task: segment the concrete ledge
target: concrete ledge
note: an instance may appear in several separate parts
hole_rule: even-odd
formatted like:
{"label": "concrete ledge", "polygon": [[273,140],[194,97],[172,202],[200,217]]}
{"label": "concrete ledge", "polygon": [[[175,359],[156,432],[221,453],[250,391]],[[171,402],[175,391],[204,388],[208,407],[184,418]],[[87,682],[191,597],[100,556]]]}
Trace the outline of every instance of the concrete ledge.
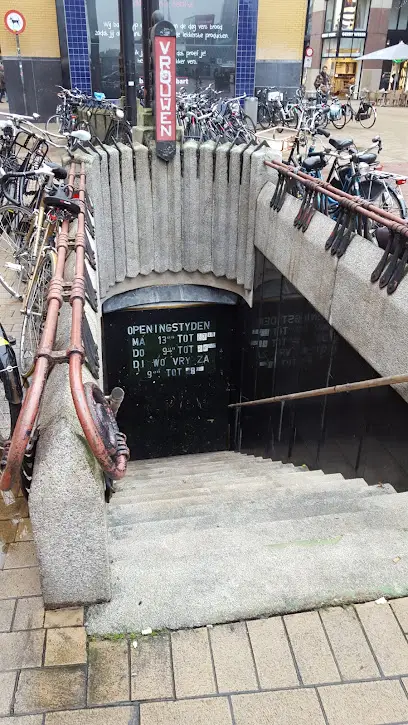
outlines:
{"label": "concrete ledge", "polygon": [[[57,365],[50,374],[44,394],[39,422],[39,438],[29,502],[30,513],[38,556],[45,606],[49,608],[107,601],[111,597],[106,511],[102,473],[87,444],[73,405],[68,378],[68,365]],[[66,303],[61,310],[57,349],[66,348],[71,310]],[[84,366],[83,373],[84,380],[93,380],[90,373]]]}
{"label": "concrete ledge", "polygon": [[[255,245],[287,278],[330,323],[380,375],[401,374],[407,372],[408,296],[408,278],[404,279],[395,293],[391,296],[370,281],[371,274],[382,256],[382,250],[358,235],[354,237],[344,256],[339,260],[324,249],[325,243],[334,227],[335,222],[316,211],[306,234],[292,226],[301,202],[290,196],[286,197],[283,207],[279,213],[270,208],[270,201],[275,189],[275,183],[269,181],[263,188],[257,199]],[[404,399],[408,401],[408,385],[400,385],[395,388]]]}

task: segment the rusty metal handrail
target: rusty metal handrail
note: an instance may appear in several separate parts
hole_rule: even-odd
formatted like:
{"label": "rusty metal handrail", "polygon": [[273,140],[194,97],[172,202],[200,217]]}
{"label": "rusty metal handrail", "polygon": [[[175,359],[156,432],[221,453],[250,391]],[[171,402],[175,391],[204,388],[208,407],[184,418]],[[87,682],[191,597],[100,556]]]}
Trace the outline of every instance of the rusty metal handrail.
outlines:
{"label": "rusty metal handrail", "polygon": [[306,188],[334,199],[340,203],[344,208],[366,217],[390,229],[390,230],[408,238],[408,223],[403,221],[396,216],[386,211],[381,209],[374,204],[360,197],[354,196],[340,190],[328,183],[278,161],[272,161],[264,160],[265,165],[294,180],[300,181]]}
{"label": "rusty metal handrail", "polygon": [[[69,362],[69,376],[72,396],[76,411],[87,441],[95,457],[105,472],[113,478],[120,479],[125,475],[127,461],[126,446],[122,445],[115,462],[110,456],[93,420],[85,394],[82,378],[82,366],[84,359],[84,352],[82,344],[82,323],[85,298],[85,164],[81,163],[79,196],[80,210],[75,245],[76,258],[74,279],[71,290],[70,301],[72,309],[72,320],[70,346],[66,352],[53,351],[58,323],[58,314],[63,302],[64,284],[64,273],[68,247],[69,221],[64,219],[56,241],[57,260],[55,273],[51,281],[47,298],[47,312],[31,383],[26,394],[12,437],[4,471],[0,481],[0,490],[17,492],[20,485],[22,464],[25,451],[34,427],[48,374],[52,365],[56,363]],[[69,188],[74,189],[76,163],[72,162],[67,181]]]}
{"label": "rusty metal handrail", "polygon": [[408,374],[403,374],[360,381],[321,388],[293,393],[280,395],[272,397],[232,404],[227,407],[234,408],[251,407],[281,402],[318,397],[365,389],[380,387],[408,382]]}
{"label": "rusty metal handrail", "polygon": [[87,441],[94,455],[105,472],[114,479],[120,479],[125,475],[127,463],[127,455],[119,454],[115,462],[110,456],[93,420],[85,394],[84,385],[82,379],[82,364],[84,357],[84,351],[82,345],[82,329],[83,311],[85,303],[85,285],[84,280],[85,264],[85,166],[82,162],[79,187],[79,197],[81,209],[78,219],[78,224],[75,245],[76,258],[75,263],[75,274],[70,297],[70,302],[72,309],[72,316],[71,339],[69,351],[69,375],[71,391],[75,408]]}

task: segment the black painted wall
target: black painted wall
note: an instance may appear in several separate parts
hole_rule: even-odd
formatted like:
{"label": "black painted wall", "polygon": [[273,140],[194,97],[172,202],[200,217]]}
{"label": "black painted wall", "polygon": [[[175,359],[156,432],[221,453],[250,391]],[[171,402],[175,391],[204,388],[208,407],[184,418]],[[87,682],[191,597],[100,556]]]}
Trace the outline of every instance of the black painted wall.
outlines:
{"label": "black painted wall", "polygon": [[[327,473],[339,472],[348,477],[362,477],[371,484],[388,481],[398,490],[408,490],[408,449],[406,432],[408,428],[408,406],[392,388],[379,388],[354,393],[316,398],[283,405],[277,404],[242,410],[236,417],[235,449],[323,470]],[[263,256],[258,253],[255,280],[256,289],[253,309],[246,308],[242,334],[243,360],[241,382],[243,399],[253,399],[348,382],[378,377],[377,373],[358,354]]]}
{"label": "black painted wall", "polygon": [[61,59],[57,58],[23,58],[22,60],[26,98],[26,109],[24,103],[23,92],[18,61],[16,58],[3,58],[10,112],[24,114],[40,113],[41,121],[45,121],[55,113],[57,101],[57,92],[56,85],[62,85]]}

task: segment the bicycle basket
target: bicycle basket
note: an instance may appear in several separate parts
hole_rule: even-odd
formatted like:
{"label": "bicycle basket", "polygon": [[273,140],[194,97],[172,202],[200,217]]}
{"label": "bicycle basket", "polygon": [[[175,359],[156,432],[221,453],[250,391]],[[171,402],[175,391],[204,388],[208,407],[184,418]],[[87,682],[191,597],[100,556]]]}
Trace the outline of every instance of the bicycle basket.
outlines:
{"label": "bicycle basket", "polygon": [[367,103],[362,103],[356,115],[356,119],[359,120],[363,120],[368,119],[370,115],[371,105]]}
{"label": "bicycle basket", "polygon": [[340,105],[338,104],[332,104],[330,107],[329,112],[330,118],[333,120],[338,120],[341,118],[342,114],[342,109]]}

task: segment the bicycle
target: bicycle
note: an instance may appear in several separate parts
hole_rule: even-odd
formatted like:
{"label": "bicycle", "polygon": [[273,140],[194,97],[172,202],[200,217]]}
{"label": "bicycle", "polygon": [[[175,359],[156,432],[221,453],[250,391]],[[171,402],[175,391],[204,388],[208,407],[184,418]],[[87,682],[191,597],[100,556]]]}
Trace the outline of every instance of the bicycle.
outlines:
{"label": "bicycle", "polygon": [[[56,259],[55,240],[60,224],[67,214],[72,218],[78,215],[80,208],[77,202],[68,195],[64,184],[67,174],[65,169],[50,162],[36,171],[11,172],[4,175],[0,181],[3,192],[10,203],[0,209],[0,250],[11,253],[14,261],[5,263],[6,270],[10,270],[11,279],[0,274],[0,283],[15,297],[23,301],[22,312],[24,316],[20,347],[20,359],[21,373],[25,379],[32,374],[43,323],[49,283],[55,271]],[[46,178],[42,184],[38,206],[35,211],[19,206],[7,190],[8,181],[18,178],[41,177]]]}
{"label": "bicycle", "polygon": [[350,92],[346,97],[347,100],[345,104],[342,104],[342,113],[345,120],[345,124],[354,119],[360,123],[363,128],[369,129],[376,123],[377,115],[375,104],[367,100],[368,91],[364,90],[363,95],[359,98],[360,103],[357,111],[354,110],[351,103],[351,99],[354,91],[354,86],[350,86]]}
{"label": "bicycle", "polygon": [[0,322],[0,379],[4,388],[5,397],[0,403],[0,449],[1,453],[0,472],[3,466],[3,460],[5,451],[13,433],[21,407],[23,399],[23,388],[15,354],[12,345],[15,345],[15,340],[8,336],[2,324]]}

